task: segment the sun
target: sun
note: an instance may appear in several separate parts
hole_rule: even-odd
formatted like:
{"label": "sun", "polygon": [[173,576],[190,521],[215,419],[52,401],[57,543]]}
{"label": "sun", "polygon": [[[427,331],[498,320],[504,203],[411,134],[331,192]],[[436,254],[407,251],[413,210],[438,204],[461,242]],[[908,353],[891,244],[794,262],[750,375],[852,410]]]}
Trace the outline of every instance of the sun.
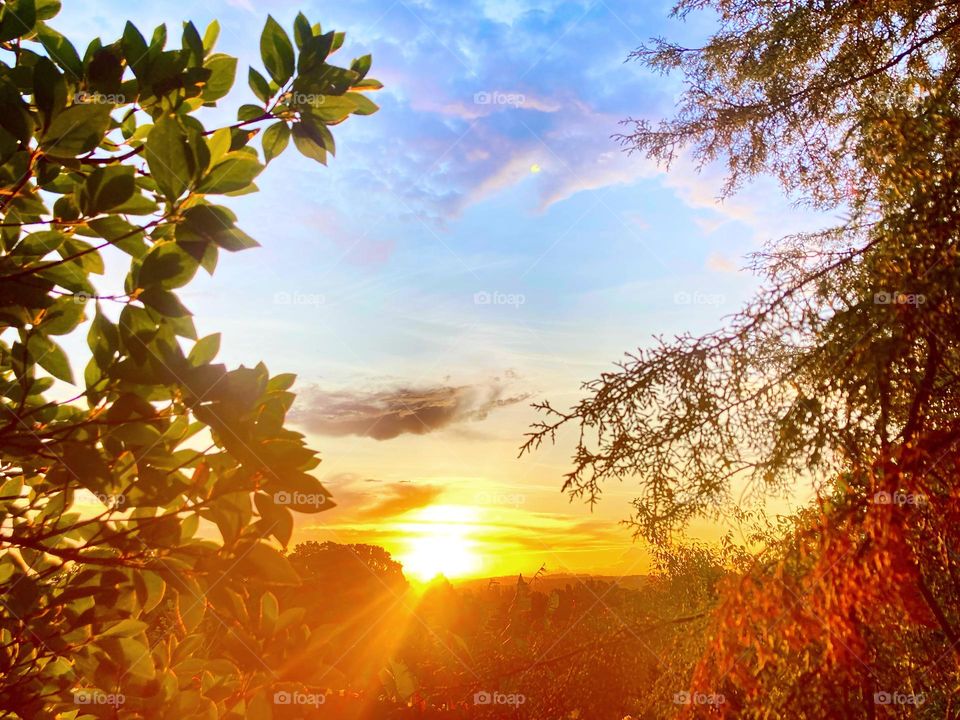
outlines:
{"label": "sun", "polygon": [[398,526],[407,535],[406,549],[398,558],[407,574],[425,583],[440,575],[452,579],[468,577],[476,573],[482,565],[482,559],[477,550],[477,542],[472,536],[475,532],[479,514],[476,509],[462,506],[434,505],[423,509],[411,517],[411,521]]}

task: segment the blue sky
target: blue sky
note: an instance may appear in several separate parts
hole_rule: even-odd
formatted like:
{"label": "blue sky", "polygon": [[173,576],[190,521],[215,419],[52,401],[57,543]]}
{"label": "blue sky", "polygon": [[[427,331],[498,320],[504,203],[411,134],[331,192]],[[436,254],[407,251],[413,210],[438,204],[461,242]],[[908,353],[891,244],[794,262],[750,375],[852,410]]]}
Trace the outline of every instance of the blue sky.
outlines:
{"label": "blue sky", "polygon": [[[791,208],[772,183],[761,181],[719,205],[720,171],[708,167],[701,175],[685,160],[666,173],[641,157],[625,155],[611,138],[624,118],[668,115],[681,88],[676,79],[654,76],[626,57],[646,38],[660,34],[691,44],[710,30],[710,17],[692,17],[686,24],[668,18],[671,3],[612,0],[570,2],[355,0],[348,3],[235,0],[193,6],[147,0],[134,5],[113,0],[68,1],[54,25],[74,37],[114,39],[129,16],[146,34],[154,24],[191,19],[201,28],[215,16],[223,27],[218,49],[241,57],[237,88],[224,104],[232,108],[252,98],[244,82],[267,11],[289,28],[297,9],[325,27],[347,31],[341,64],[370,51],[374,76],[384,82],[380,112],[336,127],[338,155],[325,169],[289,150],[258,181],[261,193],[232,201],[242,224],[264,247],[222,259],[213,279],[200,279],[183,295],[202,332],[223,331],[223,358],[231,364],[266,362],[272,371],[299,374],[296,418],[326,459],[320,470],[341,506],[303,523],[299,536],[380,542],[402,555],[402,538],[390,525],[431,504],[486,505],[476,536],[480,546],[492,528],[536,528],[535,539],[479,550],[504,554],[484,563],[489,572],[523,569],[538,551],[549,567],[618,571],[643,569],[643,554],[613,522],[628,515],[629,488],[616,489],[594,515],[559,495],[567,444],[516,462],[516,450],[533,415],[528,402],[547,397],[561,406],[577,399],[580,384],[655,334],[710,330],[749,295],[754,279],[739,271],[745,254],[769,239],[820,224],[820,219]],[[233,117],[213,110],[207,126]]]}

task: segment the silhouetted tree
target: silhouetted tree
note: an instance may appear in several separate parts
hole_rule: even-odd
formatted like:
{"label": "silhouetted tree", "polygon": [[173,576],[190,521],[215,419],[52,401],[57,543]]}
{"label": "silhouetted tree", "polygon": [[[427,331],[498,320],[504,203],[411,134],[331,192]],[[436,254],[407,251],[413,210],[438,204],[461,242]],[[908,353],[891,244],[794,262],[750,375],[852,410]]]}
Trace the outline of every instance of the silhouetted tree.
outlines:
{"label": "silhouetted tree", "polygon": [[594,503],[607,480],[631,480],[640,484],[632,521],[638,535],[665,546],[694,517],[719,517],[736,493],[763,499],[813,481],[820,490],[815,511],[797,516],[721,602],[712,642],[694,679],[694,689],[710,694],[722,689],[731,702],[717,707],[690,706],[692,714],[712,712],[738,717],[820,717],[829,712],[867,718],[892,709],[883,703],[896,693],[925,698],[924,714],[944,716],[960,677],[960,548],[957,470],[960,465],[960,364],[960,5],[954,2],[762,2],[758,0],[681,0],[677,15],[709,8],[719,26],[701,47],[685,47],[661,38],[634,55],[652,69],[680,72],[686,85],[675,115],[659,123],[639,121],[621,139],[627,147],[668,163],[686,151],[698,162],[726,161],[729,193],[756,174],[772,173],[797,200],[849,213],[842,226],[777,240],[751,258],[763,285],[755,297],[718,332],[659,340],[586,386],[588,396],[567,412],[541,403],[545,416],[524,448],[534,448],[569,424],[580,436],[564,489]]}

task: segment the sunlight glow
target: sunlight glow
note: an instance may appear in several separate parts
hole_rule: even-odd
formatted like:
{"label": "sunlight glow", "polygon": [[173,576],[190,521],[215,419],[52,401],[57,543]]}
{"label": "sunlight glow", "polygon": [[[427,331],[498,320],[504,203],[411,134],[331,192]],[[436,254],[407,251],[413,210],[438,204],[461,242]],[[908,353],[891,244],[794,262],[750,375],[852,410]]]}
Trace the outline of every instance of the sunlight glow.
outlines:
{"label": "sunlight glow", "polygon": [[419,580],[426,582],[441,574],[448,578],[461,578],[476,574],[482,566],[482,559],[477,550],[477,543],[473,536],[476,532],[479,513],[478,509],[461,506],[437,505],[422,509],[411,517],[411,521],[397,526],[408,536],[407,550],[397,558],[403,564],[405,573]]}

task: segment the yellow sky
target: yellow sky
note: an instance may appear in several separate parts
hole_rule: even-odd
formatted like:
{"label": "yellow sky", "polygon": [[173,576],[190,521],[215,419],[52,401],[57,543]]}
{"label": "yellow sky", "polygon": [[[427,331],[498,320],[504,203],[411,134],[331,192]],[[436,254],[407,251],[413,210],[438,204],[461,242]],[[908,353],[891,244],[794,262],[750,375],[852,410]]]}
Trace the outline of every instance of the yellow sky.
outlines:
{"label": "yellow sky", "polygon": [[[571,501],[561,490],[563,473],[568,470],[569,441],[562,438],[556,447],[546,447],[533,455],[517,459],[517,447],[533,416],[526,406],[508,409],[466,429],[454,428],[423,435],[404,435],[383,443],[360,437],[318,438],[314,441],[324,458],[319,475],[333,495],[338,507],[324,513],[299,518],[293,541],[320,540],[381,545],[403,563],[409,576],[426,581],[439,572],[452,579],[536,572],[544,563],[549,573],[574,572],[620,576],[646,573],[650,569],[648,553],[642,541],[634,542],[630,529],[620,523],[629,517],[636,487],[629,484],[606,486],[602,501],[592,510],[580,500]],[[729,519],[696,522],[689,530],[690,537],[714,542],[726,531],[741,532]],[[777,511],[795,507],[802,497],[773,504]]]}

